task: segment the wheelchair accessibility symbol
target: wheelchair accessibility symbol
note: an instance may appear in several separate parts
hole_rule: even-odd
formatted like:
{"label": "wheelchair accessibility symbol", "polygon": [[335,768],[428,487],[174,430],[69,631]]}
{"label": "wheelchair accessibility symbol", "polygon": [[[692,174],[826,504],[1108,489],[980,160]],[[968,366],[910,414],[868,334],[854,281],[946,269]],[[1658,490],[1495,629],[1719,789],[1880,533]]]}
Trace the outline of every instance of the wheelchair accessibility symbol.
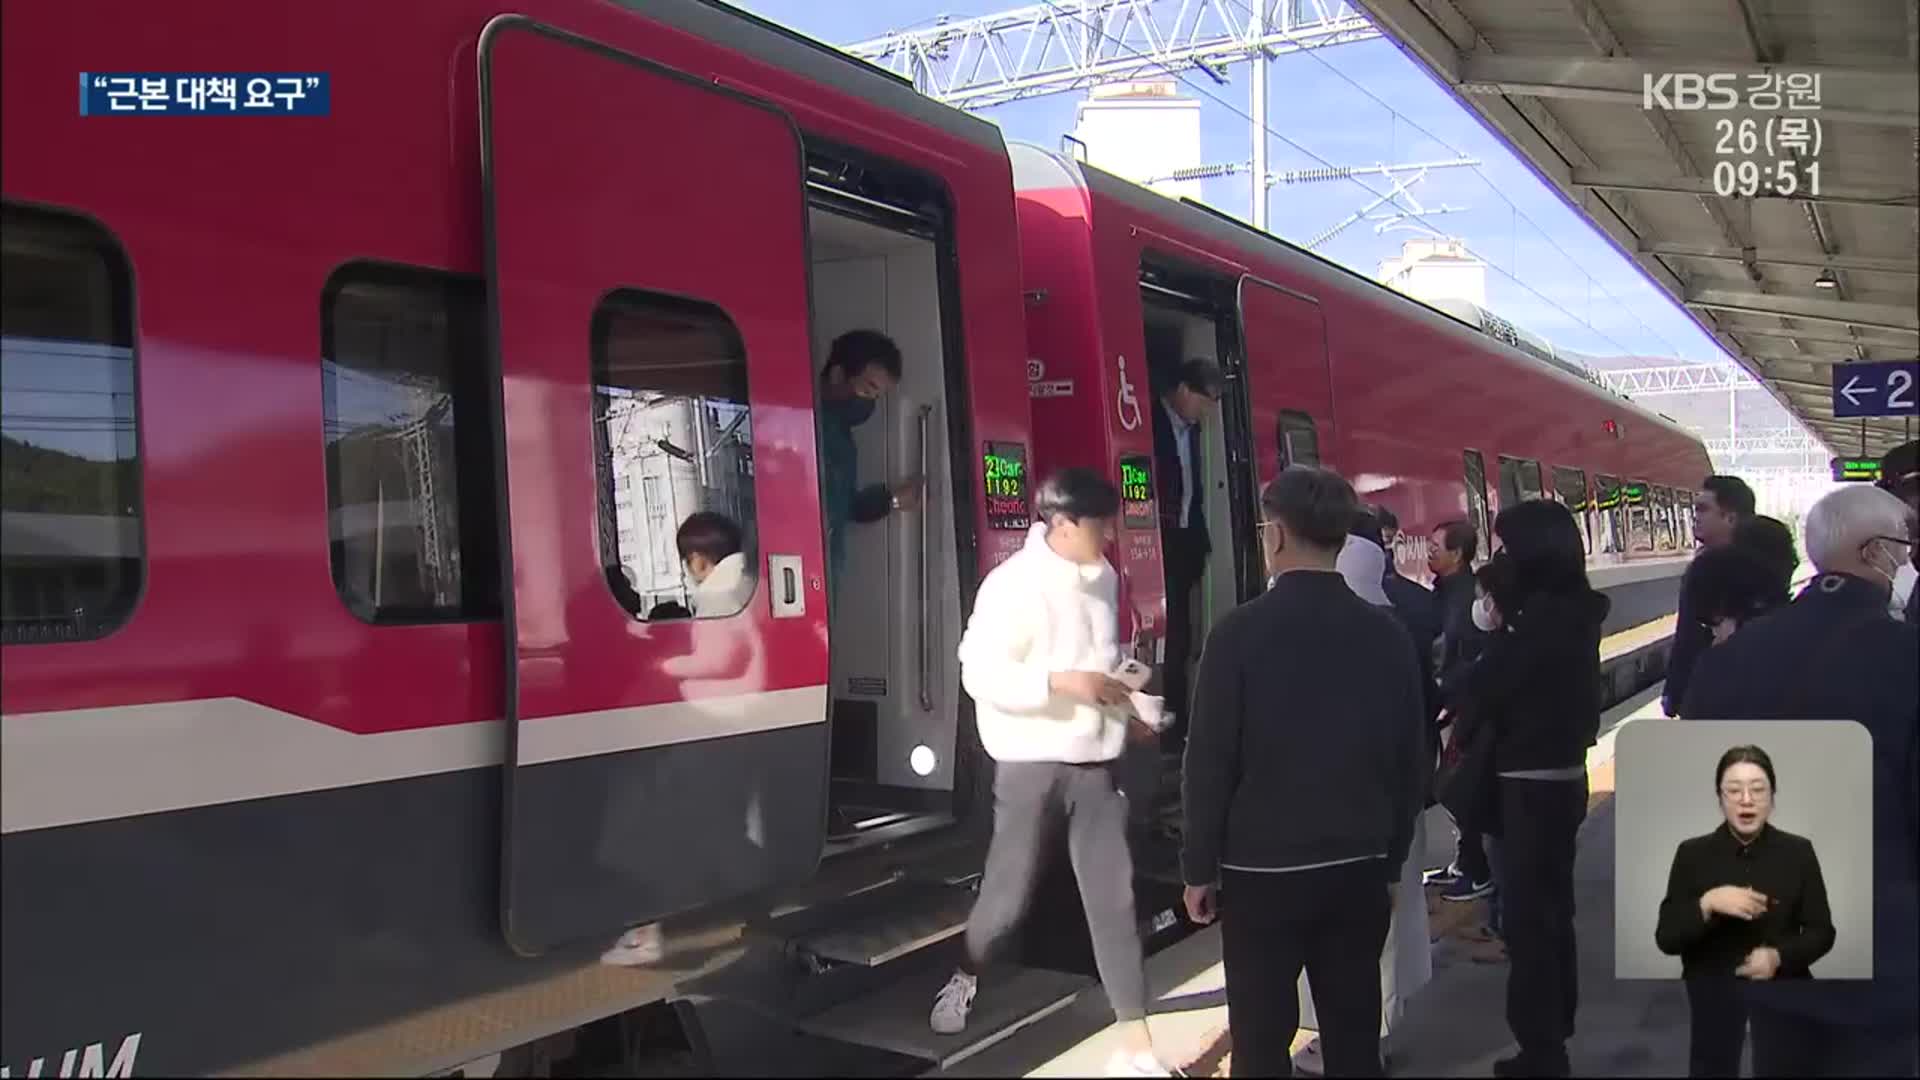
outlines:
{"label": "wheelchair accessibility symbol", "polygon": [[1138,430],[1142,420],[1140,408],[1134,389],[1125,372],[1125,356],[1121,355],[1116,358],[1118,381],[1118,389],[1116,403],[1117,416],[1123,429],[1127,431]]}

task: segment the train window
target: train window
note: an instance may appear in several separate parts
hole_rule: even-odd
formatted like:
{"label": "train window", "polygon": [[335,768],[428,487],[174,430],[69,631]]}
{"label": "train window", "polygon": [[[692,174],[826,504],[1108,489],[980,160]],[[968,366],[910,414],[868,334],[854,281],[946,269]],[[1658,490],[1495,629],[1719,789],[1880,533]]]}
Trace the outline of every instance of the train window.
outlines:
{"label": "train window", "polygon": [[1582,470],[1556,466],[1551,469],[1553,480],[1553,494],[1565,505],[1580,525],[1584,549],[1589,553],[1594,551],[1593,516],[1588,500],[1586,473]]}
{"label": "train window", "polygon": [[[594,312],[591,335],[596,451],[603,558],[615,597],[633,615],[652,618],[663,605],[673,614],[709,618],[731,616],[743,610],[754,592],[756,514],[746,353],[739,329],[721,309],[706,302],[623,289],[606,297]],[[688,522],[689,557],[683,562],[677,535]]]}
{"label": "train window", "polygon": [[1467,497],[1467,509],[1478,536],[1478,552],[1485,556],[1491,554],[1485,469],[1482,455],[1476,450],[1464,450],[1463,455],[1465,484]]}
{"label": "train window", "polygon": [[1650,503],[1649,485],[1645,481],[1629,480],[1624,488],[1624,502],[1627,513],[1628,553],[1652,551],[1654,547],[1653,527]]}
{"label": "train window", "polygon": [[1308,414],[1287,410],[1280,413],[1278,424],[1278,442],[1281,468],[1293,465],[1320,465],[1316,425]]}
{"label": "train window", "polygon": [[1657,486],[1652,489],[1652,498],[1654,522],[1654,546],[1656,550],[1665,551],[1672,550],[1675,545],[1675,518],[1672,491],[1664,486]]}
{"label": "train window", "polygon": [[1617,477],[1601,474],[1595,477],[1594,507],[1598,515],[1597,528],[1599,549],[1602,553],[1619,554],[1626,551],[1624,492],[1622,484]]}
{"label": "train window", "polygon": [[334,273],[322,298],[322,394],[332,576],[347,608],[369,623],[424,622],[498,617],[500,583],[487,365],[484,361],[485,298],[479,280],[430,270],[355,263]]}
{"label": "train window", "polygon": [[67,642],[103,637],[126,621],[141,594],[144,573],[141,484],[136,426],[132,275],[128,261],[111,234],[95,223],[70,215],[6,205],[0,212],[0,445],[0,645]]}
{"label": "train window", "polygon": [[1502,509],[1526,500],[1546,497],[1540,467],[1537,461],[1513,458],[1503,455],[1498,458],[1499,470],[1499,491]]}

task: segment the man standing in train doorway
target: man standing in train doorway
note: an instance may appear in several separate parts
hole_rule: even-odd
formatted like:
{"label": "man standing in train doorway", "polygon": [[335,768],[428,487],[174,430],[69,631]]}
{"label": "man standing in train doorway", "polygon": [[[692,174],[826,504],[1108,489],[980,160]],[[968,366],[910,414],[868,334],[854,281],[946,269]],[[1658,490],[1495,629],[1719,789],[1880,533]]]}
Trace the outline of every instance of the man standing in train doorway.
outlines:
{"label": "man standing in train doorway", "polygon": [[828,533],[828,589],[837,589],[845,562],[847,532],[851,525],[877,522],[892,513],[915,509],[921,500],[922,478],[916,477],[894,484],[859,485],[858,449],[853,431],[872,417],[880,399],[897,388],[903,373],[902,353],[889,337],[874,330],[853,330],[835,338],[821,376],[819,434],[824,507]]}
{"label": "man standing in train doorway", "polygon": [[1152,415],[1158,510],[1165,577],[1167,624],[1162,690],[1174,720],[1163,736],[1162,749],[1175,755],[1184,748],[1189,716],[1188,669],[1195,640],[1193,598],[1212,550],[1206,521],[1200,426],[1219,399],[1225,382],[1220,367],[1208,358],[1189,358],[1171,372]]}

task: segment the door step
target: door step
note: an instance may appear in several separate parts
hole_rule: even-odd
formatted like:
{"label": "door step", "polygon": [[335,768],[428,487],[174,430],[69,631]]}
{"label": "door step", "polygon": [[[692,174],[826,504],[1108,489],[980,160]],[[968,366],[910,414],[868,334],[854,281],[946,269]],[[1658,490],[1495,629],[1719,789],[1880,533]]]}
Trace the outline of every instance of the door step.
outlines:
{"label": "door step", "polygon": [[799,1028],[810,1033],[924,1060],[935,1068],[947,1068],[996,1044],[1028,1026],[1070,1005],[1079,993],[1096,985],[1096,980],[1083,975],[1032,968],[993,969],[981,976],[966,1030],[953,1036],[936,1034],[929,1025],[935,997],[953,973],[947,966],[923,967],[869,993],[798,1021]]}
{"label": "door step", "polygon": [[969,885],[936,880],[901,878],[824,905],[777,918],[754,931],[754,937],[778,940],[786,951],[830,962],[875,968],[963,933],[975,896]]}

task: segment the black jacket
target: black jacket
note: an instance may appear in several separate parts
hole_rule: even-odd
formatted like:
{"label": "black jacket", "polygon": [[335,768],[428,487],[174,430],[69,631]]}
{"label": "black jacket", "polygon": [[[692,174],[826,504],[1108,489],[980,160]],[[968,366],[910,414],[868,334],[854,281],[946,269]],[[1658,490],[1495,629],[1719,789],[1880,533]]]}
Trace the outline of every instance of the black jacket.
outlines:
{"label": "black jacket", "polygon": [[1204,464],[1199,437],[1199,424],[1187,428],[1188,450],[1196,481],[1192,491],[1187,490],[1172,424],[1164,401],[1156,397],[1149,406],[1153,432],[1157,506],[1163,531],[1179,530],[1180,508],[1185,503],[1188,507],[1188,546],[1192,549],[1191,558],[1203,560],[1211,552],[1210,539],[1204,514]]}
{"label": "black jacket", "polygon": [[1537,593],[1527,599],[1504,633],[1486,636],[1484,649],[1462,680],[1459,737],[1465,739],[1473,726],[1492,724],[1493,769],[1497,772],[1584,767],[1587,751],[1596,743],[1601,709],[1600,629],[1611,604],[1603,594],[1589,592],[1575,595]]}
{"label": "black jacket", "polygon": [[1662,698],[1663,709],[1669,717],[1681,712],[1696,661],[1713,644],[1712,631],[1701,623],[1692,601],[1698,590],[1695,584],[1696,568],[1700,565],[1697,558],[1690,562],[1682,578],[1676,615],[1676,625],[1670,652]]}
{"label": "black jacket", "polygon": [[1412,643],[1393,615],[1358,598],[1336,572],[1301,571],[1283,574],[1266,593],[1226,615],[1211,631],[1200,665],[1183,771],[1184,841],[1181,864],[1188,884],[1213,883],[1223,865],[1244,869],[1282,869],[1352,858],[1386,856],[1380,865],[1382,881],[1396,881],[1410,845],[1429,770],[1419,669]]}
{"label": "black jacket", "polygon": [[1827,980],[1804,987],[1748,987],[1749,997],[1775,1007],[1853,1024],[1909,1022],[1920,1009],[1920,733],[1920,628],[1894,620],[1886,613],[1887,589],[1857,578],[1829,574],[1814,579],[1791,604],[1744,625],[1727,641],[1702,655],[1683,704],[1688,719],[1766,720],[1819,719],[1856,721],[1871,734],[1874,775],[1872,797],[1874,978],[1868,980]]}
{"label": "black jacket", "polygon": [[[1767,824],[1750,844],[1742,845],[1725,824],[1710,833],[1683,841],[1675,852],[1655,931],[1656,944],[1665,954],[1681,956],[1685,976],[1731,976],[1755,947],[1772,946],[1781,956],[1775,979],[1812,978],[1810,967],[1832,949],[1836,936],[1824,880],[1812,842]],[[1769,898],[1768,910],[1750,921],[1718,914],[1703,918],[1699,904],[1706,892],[1724,885],[1751,887]]]}
{"label": "black jacket", "polygon": [[1486,635],[1472,623],[1472,607],[1477,593],[1471,571],[1463,570],[1454,574],[1436,578],[1433,595],[1441,641],[1440,656],[1436,676],[1441,685],[1442,704],[1456,709],[1456,692],[1467,671],[1484,646]]}

